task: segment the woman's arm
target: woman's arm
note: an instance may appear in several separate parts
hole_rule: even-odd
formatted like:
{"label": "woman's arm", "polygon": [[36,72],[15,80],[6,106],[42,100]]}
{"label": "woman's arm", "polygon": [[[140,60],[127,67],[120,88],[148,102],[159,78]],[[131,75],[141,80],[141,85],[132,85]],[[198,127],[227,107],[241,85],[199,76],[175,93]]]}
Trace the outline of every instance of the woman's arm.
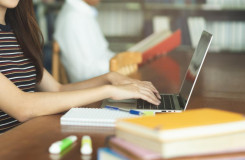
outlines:
{"label": "woman's arm", "polygon": [[107,98],[111,98],[117,100],[133,98],[140,98],[148,101],[154,104],[159,104],[160,102],[155,96],[153,91],[150,86],[146,86],[142,83],[134,83],[118,85],[104,85],[96,87],[81,90],[69,91],[64,91],[60,92],[59,88],[62,88],[62,85],[57,82],[53,79],[51,75],[45,71],[43,78],[41,82],[38,86],[39,89],[47,92],[40,92],[30,93],[22,91],[18,88],[8,79],[4,75],[0,73],[0,109],[20,121],[25,121],[31,118],[44,115],[48,115],[57,113],[65,111],[73,107],[79,107]]}
{"label": "woman's arm", "polygon": [[106,86],[97,87],[89,89],[72,91],[62,92],[34,92],[36,93],[30,92],[23,92],[18,88],[8,79],[4,75],[0,73],[0,82],[1,80],[0,87],[0,109],[6,113],[20,121],[25,121],[31,118],[43,115],[53,114],[65,111],[73,107],[78,107],[110,97],[110,91],[109,87],[105,85]]}
{"label": "woman's arm", "polygon": [[40,91],[46,92],[49,91],[51,92],[56,91],[56,92],[61,91],[68,91],[79,90],[89,88],[96,87],[108,84],[111,84],[108,78],[108,76],[109,78],[111,73],[110,73],[97,77],[84,81],[75,83],[65,84],[63,85],[59,83],[49,74],[47,70],[44,69],[42,81],[37,85],[37,89]]}
{"label": "woman's arm", "polygon": [[158,98],[160,98],[159,92],[157,90],[153,85],[151,82],[143,81],[136,80],[122,75],[116,72],[110,72],[101,76],[90,79],[85,81],[74,83],[62,85],[55,80],[44,68],[43,78],[44,77],[39,85],[37,85],[38,90],[43,91],[68,91],[79,90],[89,88],[96,87],[108,84],[117,85],[136,84],[142,83],[141,84],[151,88],[151,89]]}

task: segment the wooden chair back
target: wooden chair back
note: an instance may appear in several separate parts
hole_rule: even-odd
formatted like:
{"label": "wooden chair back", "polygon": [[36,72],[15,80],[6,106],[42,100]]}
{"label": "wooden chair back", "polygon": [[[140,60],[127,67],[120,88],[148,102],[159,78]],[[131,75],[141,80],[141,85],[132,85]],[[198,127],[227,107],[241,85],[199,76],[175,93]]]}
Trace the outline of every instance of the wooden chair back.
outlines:
{"label": "wooden chair back", "polygon": [[53,50],[51,51],[53,51],[52,56],[52,74],[55,79],[59,82],[63,84],[69,83],[68,82],[68,77],[65,69],[61,61],[60,60],[60,49],[59,45],[55,40],[52,45]]}

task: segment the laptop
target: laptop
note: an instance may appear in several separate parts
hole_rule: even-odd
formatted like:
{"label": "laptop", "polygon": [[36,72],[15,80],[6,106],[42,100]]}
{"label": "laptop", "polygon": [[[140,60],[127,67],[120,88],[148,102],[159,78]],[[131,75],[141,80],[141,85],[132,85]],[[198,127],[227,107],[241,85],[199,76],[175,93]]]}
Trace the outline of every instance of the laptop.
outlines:
{"label": "laptop", "polygon": [[104,100],[102,104],[102,108],[103,107],[107,105],[126,109],[132,109],[142,111],[166,112],[181,112],[185,110],[186,110],[189,101],[194,87],[198,77],[201,68],[212,40],[213,36],[209,33],[207,31],[203,31],[201,35],[201,37],[195,50],[191,60],[187,71],[184,79],[181,86],[180,92],[176,94],[166,94],[162,93],[160,94],[161,98],[161,103],[157,106],[141,99],[134,100],[134,99],[124,101]]}

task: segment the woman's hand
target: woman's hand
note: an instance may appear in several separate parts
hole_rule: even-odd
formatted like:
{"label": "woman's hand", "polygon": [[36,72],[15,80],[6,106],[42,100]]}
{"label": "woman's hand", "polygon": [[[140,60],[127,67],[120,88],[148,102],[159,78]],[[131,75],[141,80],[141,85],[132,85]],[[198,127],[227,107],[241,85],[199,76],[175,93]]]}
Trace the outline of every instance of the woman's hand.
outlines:
{"label": "woman's hand", "polygon": [[136,84],[136,86],[143,86],[149,89],[160,99],[161,99],[161,98],[158,91],[157,90],[151,82],[147,81],[142,81],[130,78],[126,76],[120,74],[116,72],[110,72],[108,76],[108,78],[109,82],[113,85],[121,85],[132,84]]}
{"label": "woman's hand", "polygon": [[111,93],[111,97],[110,98],[114,100],[132,99],[142,99],[148,101],[148,102],[153,104],[158,105],[160,104],[160,100],[157,97],[155,93],[155,89],[150,85],[150,83],[147,84],[143,83],[139,82],[141,83],[134,83],[118,85],[111,85],[112,89],[110,93]]}

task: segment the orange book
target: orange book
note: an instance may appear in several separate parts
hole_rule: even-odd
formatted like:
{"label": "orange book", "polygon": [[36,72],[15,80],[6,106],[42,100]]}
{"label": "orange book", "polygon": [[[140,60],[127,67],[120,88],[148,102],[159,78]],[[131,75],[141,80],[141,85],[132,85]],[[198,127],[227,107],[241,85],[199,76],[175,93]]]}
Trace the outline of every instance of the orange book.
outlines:
{"label": "orange book", "polygon": [[[169,158],[181,156],[197,155],[204,154],[234,151],[245,147],[245,143],[240,140],[245,138],[245,120],[244,115],[215,109],[204,108],[202,109],[196,109],[190,110],[180,113],[165,113],[154,116],[149,116],[137,118],[119,120],[116,124],[116,136],[132,143],[159,153],[165,158]],[[232,143],[228,144],[230,140]]]}

